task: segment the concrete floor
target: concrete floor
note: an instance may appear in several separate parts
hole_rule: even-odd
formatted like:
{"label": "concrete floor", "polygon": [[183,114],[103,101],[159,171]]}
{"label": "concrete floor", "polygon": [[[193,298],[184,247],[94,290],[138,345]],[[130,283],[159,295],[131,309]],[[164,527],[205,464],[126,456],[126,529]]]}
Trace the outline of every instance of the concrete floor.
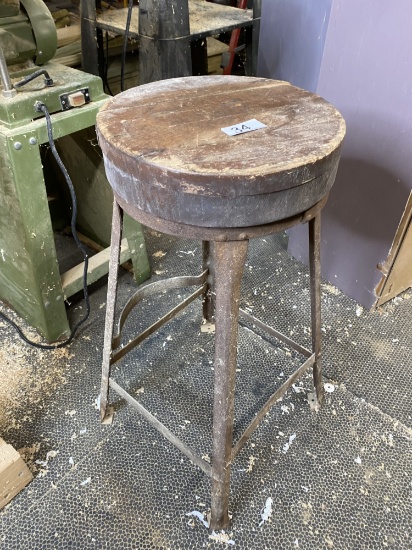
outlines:
{"label": "concrete floor", "polygon": [[[157,433],[123,400],[111,393],[114,415],[112,425],[100,425],[95,404],[99,389],[106,294],[105,284],[95,285],[91,293],[92,315],[69,349],[48,352],[27,348],[6,324],[0,324],[0,436],[21,451],[36,475],[31,484],[0,512],[0,549],[185,549],[234,547],[244,549],[345,549],[412,548],[412,301],[408,292],[375,312],[364,311],[328,283],[322,284],[324,369],[329,391],[320,412],[311,411],[306,396],[312,389],[310,376],[305,377],[271,411],[233,464],[230,507],[233,518],[230,531],[211,535],[200,520],[210,507],[210,484],[206,476]],[[200,332],[201,304],[197,302],[129,355],[114,370],[113,377],[199,454],[210,457],[213,360],[213,337]],[[308,270],[287,254],[284,234],[251,242],[242,288],[242,307],[305,345],[310,346]],[[240,325],[235,440],[263,402],[303,358],[283,345],[272,341],[247,324]],[[148,231],[147,241],[155,278],[200,272],[200,243],[179,240]],[[129,334],[151,322],[178,300],[177,295],[165,295],[145,302],[129,322]],[[119,304],[124,303],[135,289],[131,274],[124,272],[120,279]],[[68,308],[72,324],[83,312],[80,300]],[[269,498],[273,500],[271,515],[263,513]]]}

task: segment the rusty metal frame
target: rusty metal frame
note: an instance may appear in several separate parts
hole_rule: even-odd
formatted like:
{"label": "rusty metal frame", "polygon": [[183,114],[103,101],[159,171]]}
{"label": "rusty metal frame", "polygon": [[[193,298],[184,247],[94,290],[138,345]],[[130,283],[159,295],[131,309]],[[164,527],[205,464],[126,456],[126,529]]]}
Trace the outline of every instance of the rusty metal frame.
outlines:
{"label": "rusty metal frame", "polygon": [[[318,401],[322,402],[323,392],[321,368],[321,339],[320,246],[320,214],[327,197],[305,212],[288,219],[258,227],[221,229],[185,226],[157,218],[129,208],[124,209],[128,214],[152,228],[169,234],[203,239],[203,271],[200,275],[191,277],[178,277],[152,283],[140,288],[128,301],[120,314],[115,335],[113,337],[122,222],[123,205],[115,195],[113,214],[108,290],[103,356],[100,411],[102,421],[106,415],[109,386],[132,406],[155,428],[212,479],[211,516],[210,529],[225,529],[229,524],[228,507],[231,464],[240,450],[271,408],[309,368],[313,368],[314,384]],[[110,377],[110,367],[200,296],[202,296],[204,318],[210,323],[214,315],[216,324],[215,339],[215,365],[212,466],[197,455],[184,443]],[[240,288],[249,239],[283,231],[287,228],[308,221],[309,243],[312,339],[312,352],[239,308]],[[269,398],[234,445],[232,439],[234,412],[234,395],[236,371],[238,327],[239,317],[245,319],[306,357],[305,361]],[[191,286],[198,286],[194,292],[165,315],[125,345],[121,346],[122,329],[130,313],[143,299],[156,293]]]}
{"label": "rusty metal frame", "polygon": [[165,315],[145,330],[115,352],[111,355],[110,365],[114,364],[163,325],[167,323],[194,300],[205,292],[206,288],[206,280],[209,272],[206,269],[202,274],[196,277],[190,277],[182,276],[152,283],[138,290],[128,301],[124,307],[119,318],[116,335],[112,338],[112,350],[119,348],[121,341],[121,332],[128,316],[134,308],[145,298],[164,291],[201,285],[199,288]]}

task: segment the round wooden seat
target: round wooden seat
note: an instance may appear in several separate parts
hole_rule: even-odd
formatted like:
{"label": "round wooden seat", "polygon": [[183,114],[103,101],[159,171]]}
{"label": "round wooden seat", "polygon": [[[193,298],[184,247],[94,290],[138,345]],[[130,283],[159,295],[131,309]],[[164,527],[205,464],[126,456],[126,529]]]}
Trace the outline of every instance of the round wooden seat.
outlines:
{"label": "round wooden seat", "polygon": [[[204,227],[246,227],[270,223],[305,211],[325,196],[333,184],[346,125],[336,109],[322,98],[283,82],[257,78],[229,76],[179,78],[153,83],[124,92],[108,102],[98,115],[97,124],[100,145],[103,150],[107,176],[114,191],[127,211],[127,206],[169,221]],[[255,119],[264,124],[265,128],[229,137],[220,129],[250,120]]]}

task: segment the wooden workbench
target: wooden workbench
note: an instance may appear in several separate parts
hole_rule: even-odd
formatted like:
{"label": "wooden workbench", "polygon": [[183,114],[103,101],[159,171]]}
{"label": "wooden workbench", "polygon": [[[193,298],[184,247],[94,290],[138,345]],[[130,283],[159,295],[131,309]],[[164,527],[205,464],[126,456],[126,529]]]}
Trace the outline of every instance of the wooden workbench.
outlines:
{"label": "wooden workbench", "polygon": [[[188,0],[189,14],[189,35],[193,40],[204,37],[229,31],[240,27],[251,26],[253,23],[253,10],[241,10],[228,6],[207,2],[204,0]],[[122,9],[108,10],[101,14],[97,14],[96,19],[99,28],[118,34],[123,34],[126,28],[127,8]],[[130,38],[139,39],[139,11],[137,7],[132,9],[132,16],[129,34]]]}
{"label": "wooden workbench", "polygon": [[[244,10],[200,0],[164,0],[140,0],[139,5],[133,8],[129,33],[129,37],[139,42],[140,72],[140,83],[180,76],[193,75],[192,64],[193,51],[205,46],[204,38],[243,27],[253,28],[253,38],[249,49],[250,65],[249,73],[254,74],[257,60],[257,47],[261,6],[261,0],[254,0],[253,9]],[[95,47],[103,30],[121,35],[125,33],[127,14],[127,8],[106,11],[96,15],[95,0],[82,0],[82,66],[85,71],[95,74],[101,73],[102,61],[99,57],[104,49]]]}

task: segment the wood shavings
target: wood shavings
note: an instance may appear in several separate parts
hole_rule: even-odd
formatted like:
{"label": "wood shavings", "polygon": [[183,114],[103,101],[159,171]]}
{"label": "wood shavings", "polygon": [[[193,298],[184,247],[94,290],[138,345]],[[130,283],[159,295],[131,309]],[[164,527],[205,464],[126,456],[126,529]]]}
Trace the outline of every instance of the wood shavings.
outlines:
{"label": "wood shavings", "polygon": [[48,467],[48,462],[50,458],[55,458],[59,452],[59,451],[52,450],[47,452],[45,461],[43,461],[39,459],[34,462],[46,468]]}
{"label": "wood shavings", "polygon": [[101,395],[99,394],[95,400],[93,405],[96,410],[100,410],[100,405]]}
{"label": "wood shavings", "polygon": [[80,485],[83,486],[87,485],[87,484],[91,483],[91,477],[88,477],[88,478],[81,482]]}
{"label": "wood shavings", "polygon": [[322,284],[322,289],[325,290],[331,294],[335,295],[339,295],[340,293],[339,289],[332,285],[328,284]]}
{"label": "wood shavings", "polygon": [[291,435],[290,434],[288,442],[284,444],[283,448],[282,449],[283,454],[286,454],[288,451],[292,443],[295,439],[296,437],[296,433],[295,433]]}
{"label": "wood shavings", "polygon": [[[21,428],[23,422],[29,422],[33,419],[26,411],[32,411],[35,406],[46,400],[52,395],[56,388],[66,383],[64,372],[67,362],[73,355],[66,349],[60,349],[51,351],[46,354],[41,350],[29,347],[15,335],[9,336],[6,333],[7,345],[0,346],[0,433],[5,437],[10,430],[17,430]],[[39,335],[30,329],[26,329],[27,335],[34,339],[40,339]],[[22,414],[20,416],[18,410],[22,410]],[[13,319],[13,313],[8,313]]]}
{"label": "wood shavings", "polygon": [[186,516],[192,516],[196,518],[208,529],[209,527],[209,523],[204,519],[204,515],[200,511],[194,510],[194,511],[187,513],[186,512]]}
{"label": "wood shavings", "polygon": [[262,521],[258,524],[260,528],[266,521],[268,521],[272,514],[272,509],[273,499],[269,496],[266,501],[265,506],[262,510],[261,513],[261,517]]}
{"label": "wood shavings", "polygon": [[32,473],[38,472],[38,469],[34,462],[35,455],[39,452],[41,445],[40,443],[35,443],[29,447],[25,447],[18,449],[18,451],[22,458],[29,468]]}
{"label": "wood shavings", "polygon": [[235,546],[235,541],[232,539],[230,539],[228,534],[223,531],[218,532],[213,531],[209,536],[209,540],[210,539],[217,542]]}
{"label": "wood shavings", "polygon": [[358,305],[356,308],[356,316],[359,317],[362,315],[363,311],[363,307]]}
{"label": "wood shavings", "polygon": [[176,252],[181,253],[188,255],[190,255],[194,257],[195,253],[197,249],[196,247],[195,249],[191,251],[189,250],[190,251],[186,251],[180,250]]}
{"label": "wood shavings", "polygon": [[282,405],[281,407],[282,415],[285,414],[289,414],[289,409],[286,405]]}
{"label": "wood shavings", "polygon": [[256,461],[256,457],[252,456],[250,456],[249,459],[249,463],[248,467],[246,471],[248,472],[252,472],[253,469]]}

